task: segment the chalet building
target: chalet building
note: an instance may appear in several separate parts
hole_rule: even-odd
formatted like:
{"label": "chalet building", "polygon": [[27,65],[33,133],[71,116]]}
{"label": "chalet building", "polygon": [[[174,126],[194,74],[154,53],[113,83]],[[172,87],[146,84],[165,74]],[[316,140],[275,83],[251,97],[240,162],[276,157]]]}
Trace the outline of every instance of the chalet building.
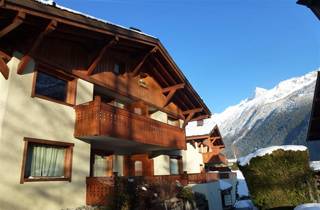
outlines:
{"label": "chalet building", "polygon": [[230,171],[230,170],[227,166],[227,158],[222,152],[225,147],[223,140],[218,127],[216,124],[211,131],[207,134],[195,135],[187,136],[187,144],[191,144],[201,155],[202,153],[203,161],[203,167],[205,167],[201,170],[210,171]]}
{"label": "chalet building", "polygon": [[320,159],[320,153],[318,152],[320,149],[320,74],[318,71],[317,76],[317,78],[315,88],[312,106],[308,129],[307,138],[307,145],[309,148],[310,157],[311,161],[319,161]]}
{"label": "chalet building", "polygon": [[[221,206],[215,209],[232,209],[236,201],[237,180],[235,176],[228,166],[228,161],[223,151],[225,147],[222,136],[217,125],[210,119],[206,119],[189,123],[186,129],[186,133],[187,147],[186,154],[183,158],[187,162],[185,170],[191,174],[197,173],[210,174],[217,174],[220,180],[215,184],[219,186],[219,191],[214,194],[213,198],[215,201],[215,206]],[[211,188],[216,188],[213,182]]]}
{"label": "chalet building", "polygon": [[320,1],[318,0],[298,0],[297,2],[298,4],[303,5],[307,7],[312,10],[312,11],[318,18],[320,21]]}
{"label": "chalet building", "polygon": [[[207,118],[212,114],[175,63],[159,40],[136,29],[124,28],[62,7],[53,3],[49,4],[34,0],[0,0],[0,164],[2,169],[0,173],[0,204],[2,209],[51,209],[74,208],[85,204],[92,205],[103,205],[113,188],[115,176],[124,177],[144,177],[151,182],[175,182],[179,180],[182,184],[214,182],[220,179],[219,175],[212,173],[184,173],[193,167],[188,157],[185,128],[189,122]],[[210,143],[209,153],[215,150],[214,142]],[[208,140],[216,138],[215,133]]]}

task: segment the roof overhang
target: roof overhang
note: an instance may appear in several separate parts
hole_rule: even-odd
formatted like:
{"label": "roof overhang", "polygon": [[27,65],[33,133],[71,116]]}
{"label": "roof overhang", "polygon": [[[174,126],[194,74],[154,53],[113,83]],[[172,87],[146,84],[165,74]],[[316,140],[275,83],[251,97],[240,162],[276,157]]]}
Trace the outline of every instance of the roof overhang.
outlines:
{"label": "roof overhang", "polygon": [[[59,8],[57,6],[44,4],[33,0],[0,0],[0,9],[14,11],[17,13],[22,13],[28,16],[42,18],[48,21],[53,21],[59,25],[60,23],[86,31],[90,31],[92,33],[103,35],[112,39],[112,37],[123,40],[125,40],[145,46],[147,48],[157,48],[157,59],[166,64],[165,72],[166,71],[175,78],[176,84],[170,84],[170,86],[184,83],[184,89],[178,92],[182,99],[183,98],[182,102],[186,101],[183,111],[187,114],[185,116],[188,121],[192,121],[207,118],[211,116],[211,112],[179,68],[160,41],[156,38],[138,31],[126,28],[83,15],[67,9]],[[194,110],[194,113],[190,112],[190,110]]]}
{"label": "roof overhang", "polygon": [[312,10],[312,11],[318,18],[320,21],[320,1],[318,0],[298,0],[297,3],[298,4],[306,6]]}

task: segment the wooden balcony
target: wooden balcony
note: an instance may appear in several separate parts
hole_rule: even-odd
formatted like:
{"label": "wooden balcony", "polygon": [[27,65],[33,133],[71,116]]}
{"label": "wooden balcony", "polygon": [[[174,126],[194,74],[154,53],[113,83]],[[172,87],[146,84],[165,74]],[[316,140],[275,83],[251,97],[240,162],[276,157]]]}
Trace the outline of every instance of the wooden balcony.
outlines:
{"label": "wooden balcony", "polygon": [[[139,184],[144,184],[162,186],[161,190],[164,197],[170,197],[176,193],[176,185],[178,180],[183,186],[190,184],[199,184],[213,182],[217,181],[220,179],[227,179],[233,177],[232,172],[228,173],[229,174],[223,173],[208,173],[190,174],[172,175],[152,176],[130,177],[130,179]],[[87,187],[86,196],[86,201],[87,205],[107,205],[114,189],[115,183],[116,180],[120,181],[121,183],[128,182],[128,177],[119,177],[115,180],[115,177],[87,177],[86,183]]]}
{"label": "wooden balcony", "polygon": [[206,163],[215,163],[219,164],[222,163],[226,164],[227,162],[226,156],[220,153],[221,151],[221,149],[214,149],[212,152],[202,153],[203,158],[203,162]]}
{"label": "wooden balcony", "polygon": [[185,134],[184,129],[154,120],[145,116],[132,113],[127,110],[115,107],[111,105],[102,102],[96,98],[95,100],[86,104],[79,105],[75,107],[76,113],[75,137],[89,142],[95,144],[99,144],[100,148],[104,146],[115,151],[121,151],[124,147],[128,153],[133,153],[132,149],[137,150],[142,150],[138,152],[162,150],[185,149],[186,147]]}

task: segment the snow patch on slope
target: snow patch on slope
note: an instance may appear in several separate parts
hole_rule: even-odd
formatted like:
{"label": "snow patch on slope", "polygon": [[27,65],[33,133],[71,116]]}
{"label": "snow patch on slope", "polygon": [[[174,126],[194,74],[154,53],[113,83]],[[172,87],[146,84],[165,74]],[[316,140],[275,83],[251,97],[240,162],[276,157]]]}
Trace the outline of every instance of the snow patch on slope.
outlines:
{"label": "snow patch on slope", "polygon": [[[223,136],[228,135],[238,135],[236,139],[241,139],[241,136],[245,136],[247,132],[240,132],[241,129],[246,128],[246,131],[249,131],[255,124],[255,123],[261,119],[265,119],[270,113],[270,110],[264,110],[263,112],[255,113],[258,107],[266,106],[266,105],[275,103],[275,108],[277,103],[294,93],[301,90],[315,82],[317,73],[317,71],[313,71],[301,77],[296,77],[280,82],[278,85],[271,89],[267,90],[263,88],[257,87],[255,91],[254,97],[243,100],[237,105],[231,106],[226,109],[221,113],[215,114],[209,119],[204,120],[204,126],[197,126],[197,122],[190,122],[186,128],[186,136],[208,134],[214,126],[214,125],[218,124]],[[254,118],[252,121],[250,117]],[[297,94],[299,97],[299,92]],[[304,94],[300,94],[302,96]]]}
{"label": "snow patch on slope", "polygon": [[251,153],[248,155],[244,157],[239,158],[239,164],[242,166],[249,165],[252,158],[264,156],[272,153],[277,150],[292,151],[306,151],[307,149],[308,148],[304,146],[292,145],[286,145],[282,146],[273,146],[265,148],[259,149],[253,153]]}

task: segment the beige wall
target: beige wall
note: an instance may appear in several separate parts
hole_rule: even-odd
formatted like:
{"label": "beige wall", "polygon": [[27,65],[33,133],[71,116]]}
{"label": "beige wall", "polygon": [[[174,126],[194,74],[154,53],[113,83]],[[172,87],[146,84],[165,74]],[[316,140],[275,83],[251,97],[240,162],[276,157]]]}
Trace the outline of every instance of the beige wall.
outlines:
{"label": "beige wall", "polygon": [[[7,81],[0,77],[0,86],[1,90],[0,99],[0,169],[0,201],[2,209],[11,210],[23,209],[26,210],[45,209],[52,210],[70,207],[77,207],[85,204],[85,195],[86,191],[85,182],[85,178],[89,175],[90,145],[73,137],[75,114],[73,107],[59,104],[38,98],[32,98],[31,95],[33,76],[31,65],[25,75],[17,75],[16,71],[19,60],[14,58],[7,64],[10,68],[10,75]],[[69,142],[74,143],[73,158],[72,182],[57,181],[55,182],[28,182],[23,184],[19,184],[24,143],[23,137],[28,137],[60,141]],[[92,100],[93,86],[89,83],[79,80],[77,90],[78,88],[77,102],[81,103]]]}
{"label": "beige wall", "polygon": [[158,111],[150,115],[150,119],[151,118],[158,121],[165,123],[167,123],[168,119],[167,115],[166,113],[161,111]]}
{"label": "beige wall", "polygon": [[170,175],[170,157],[167,155],[160,155],[154,158],[153,157],[154,163],[154,175]]}
{"label": "beige wall", "polygon": [[187,171],[187,173],[201,173],[201,166],[199,165],[203,165],[204,166],[202,154],[199,153],[196,148],[195,148],[189,143],[187,143],[187,150],[185,150],[182,154],[183,159],[184,171]]}

